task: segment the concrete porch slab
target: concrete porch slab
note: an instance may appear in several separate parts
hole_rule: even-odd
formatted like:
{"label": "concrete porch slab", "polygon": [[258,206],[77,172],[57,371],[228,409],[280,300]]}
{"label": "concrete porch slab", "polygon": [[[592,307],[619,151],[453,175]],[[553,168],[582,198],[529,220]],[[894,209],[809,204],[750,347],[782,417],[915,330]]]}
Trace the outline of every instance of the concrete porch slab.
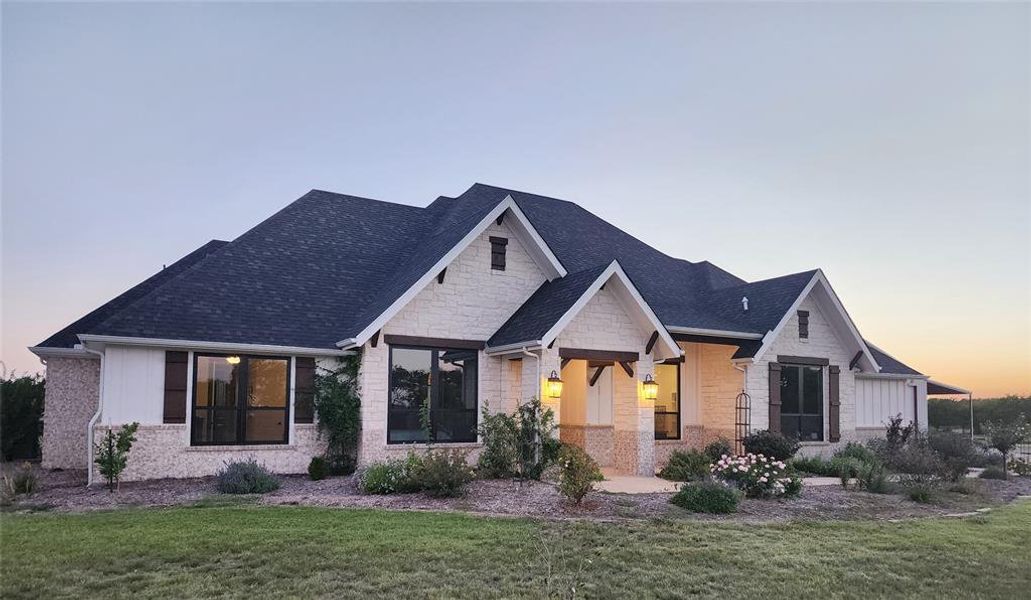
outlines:
{"label": "concrete porch slab", "polygon": [[640,494],[653,493],[672,493],[678,491],[680,483],[668,481],[654,476],[650,477],[622,474],[612,469],[602,469],[604,480],[596,483],[596,488],[600,491],[611,493]]}

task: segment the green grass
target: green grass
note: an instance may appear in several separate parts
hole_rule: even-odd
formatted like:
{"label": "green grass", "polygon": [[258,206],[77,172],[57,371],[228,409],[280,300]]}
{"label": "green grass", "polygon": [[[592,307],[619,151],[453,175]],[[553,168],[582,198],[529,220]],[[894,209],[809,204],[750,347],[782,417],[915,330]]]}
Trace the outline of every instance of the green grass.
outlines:
{"label": "green grass", "polygon": [[153,510],[135,509],[79,515],[47,514],[0,514],[0,598],[122,597],[149,598],[216,596],[245,598],[332,596],[466,598],[530,596],[565,593],[575,584],[580,597],[632,596],[791,597],[1022,597],[1031,586],[1031,501],[974,518],[921,520],[901,523],[847,522],[756,526],[664,521],[617,524],[585,523],[546,523],[517,519],[493,519],[454,514],[232,505]]}

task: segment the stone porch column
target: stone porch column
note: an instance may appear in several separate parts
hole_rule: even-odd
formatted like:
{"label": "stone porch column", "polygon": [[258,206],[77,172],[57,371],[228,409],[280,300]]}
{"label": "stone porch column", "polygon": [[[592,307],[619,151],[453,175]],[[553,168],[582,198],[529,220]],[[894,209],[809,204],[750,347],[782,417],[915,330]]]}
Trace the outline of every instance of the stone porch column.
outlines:
{"label": "stone porch column", "polygon": [[651,356],[642,354],[641,359],[634,365],[635,369],[634,377],[630,378],[618,364],[613,367],[614,424],[615,428],[615,466],[621,471],[637,475],[648,476],[654,475],[655,461],[654,420],[654,402],[644,398],[642,384],[646,376],[653,373],[654,365]]}

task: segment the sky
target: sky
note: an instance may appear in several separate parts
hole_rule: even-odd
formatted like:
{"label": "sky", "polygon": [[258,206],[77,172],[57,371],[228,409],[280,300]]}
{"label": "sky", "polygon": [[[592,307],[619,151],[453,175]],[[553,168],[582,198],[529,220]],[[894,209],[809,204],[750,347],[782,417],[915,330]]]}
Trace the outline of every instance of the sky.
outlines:
{"label": "sky", "polygon": [[481,182],[572,200],[668,254],[693,261],[708,260],[750,281],[821,267],[865,337],[922,372],[985,397],[1031,392],[1031,10],[1029,4],[430,4],[28,4],[2,3],[2,213],[2,358],[7,371],[39,371],[41,363],[25,349],[210,239],[232,239],[313,188],[421,206]]}

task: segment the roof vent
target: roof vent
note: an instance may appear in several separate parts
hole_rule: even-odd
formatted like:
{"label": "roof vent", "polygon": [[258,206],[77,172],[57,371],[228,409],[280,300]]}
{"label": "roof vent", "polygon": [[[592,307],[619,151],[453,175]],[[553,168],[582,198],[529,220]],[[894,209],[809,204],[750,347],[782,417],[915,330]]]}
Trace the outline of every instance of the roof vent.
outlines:
{"label": "roof vent", "polygon": [[741,303],[744,311],[748,311],[748,300],[747,296],[743,296],[741,300]]}

